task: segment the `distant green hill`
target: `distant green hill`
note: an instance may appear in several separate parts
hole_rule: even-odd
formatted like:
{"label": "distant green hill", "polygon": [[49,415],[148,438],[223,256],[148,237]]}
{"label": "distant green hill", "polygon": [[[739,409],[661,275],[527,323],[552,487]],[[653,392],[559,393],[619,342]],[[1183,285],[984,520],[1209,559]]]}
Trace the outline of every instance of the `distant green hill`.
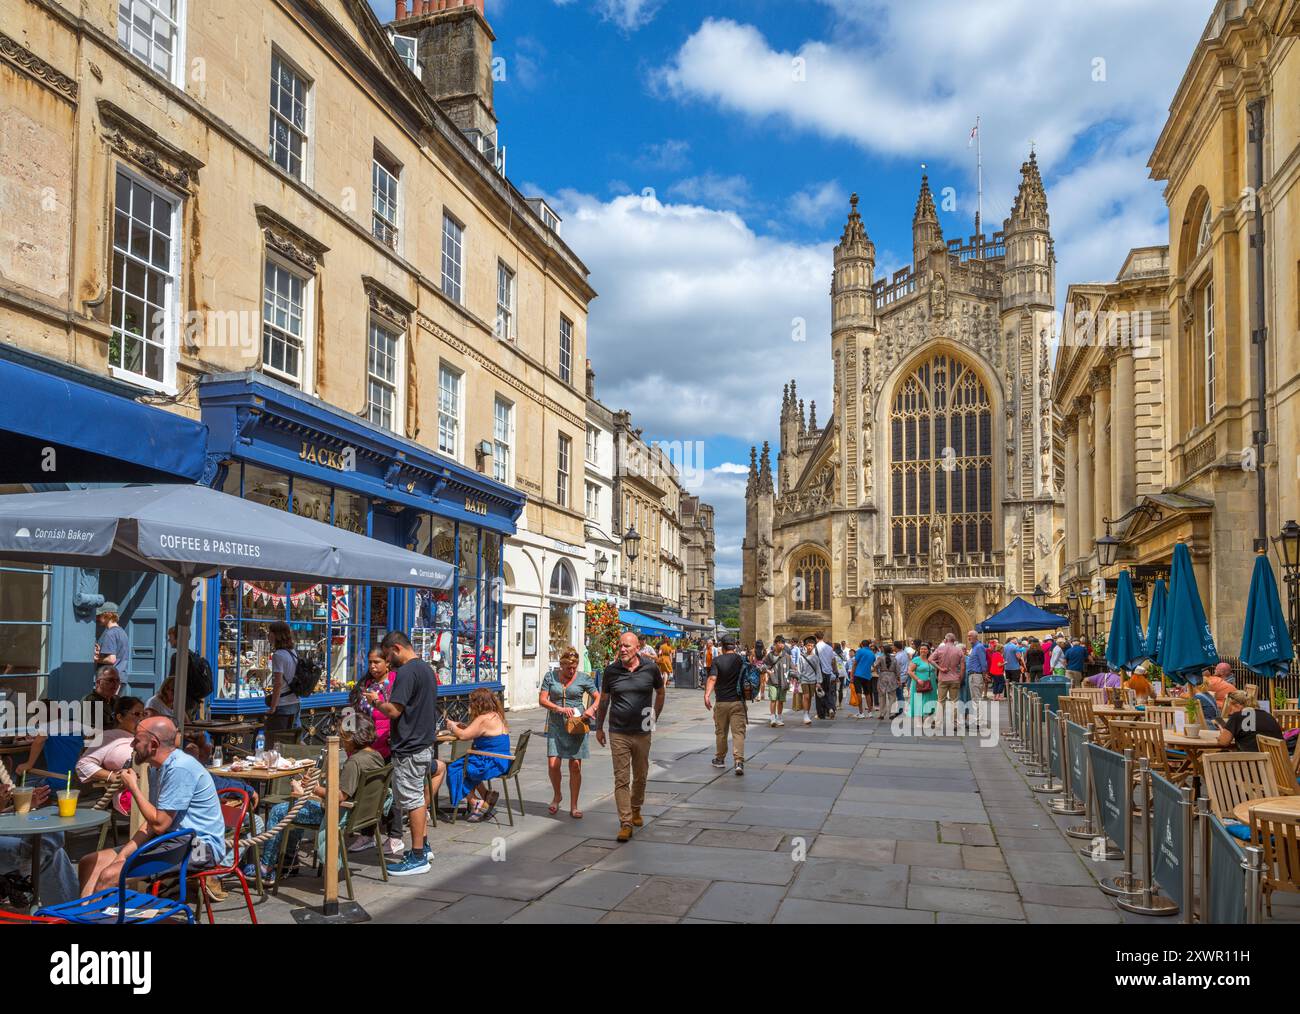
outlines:
{"label": "distant green hill", "polygon": [[715,590],[715,597],[714,614],[718,623],[734,629],[740,626],[739,606],[740,602],[740,588],[720,588]]}

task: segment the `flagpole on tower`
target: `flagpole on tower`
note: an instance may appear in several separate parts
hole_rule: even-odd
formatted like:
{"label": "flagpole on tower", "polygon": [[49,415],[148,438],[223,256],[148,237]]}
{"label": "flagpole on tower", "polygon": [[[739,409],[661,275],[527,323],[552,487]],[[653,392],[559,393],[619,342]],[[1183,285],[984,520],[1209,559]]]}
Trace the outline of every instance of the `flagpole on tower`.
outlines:
{"label": "flagpole on tower", "polygon": [[977,151],[977,176],[978,196],[977,213],[975,223],[975,232],[977,237],[982,236],[982,138],[980,127],[980,116],[977,115],[975,132]]}

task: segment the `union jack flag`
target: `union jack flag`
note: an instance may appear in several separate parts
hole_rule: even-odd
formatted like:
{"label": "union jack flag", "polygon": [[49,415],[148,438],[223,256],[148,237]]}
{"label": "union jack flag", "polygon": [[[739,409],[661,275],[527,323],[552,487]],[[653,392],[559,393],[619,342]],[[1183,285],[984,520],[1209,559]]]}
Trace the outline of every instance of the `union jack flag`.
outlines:
{"label": "union jack flag", "polygon": [[332,624],[345,624],[349,621],[350,613],[350,588],[346,586],[332,586],[330,597],[330,615]]}

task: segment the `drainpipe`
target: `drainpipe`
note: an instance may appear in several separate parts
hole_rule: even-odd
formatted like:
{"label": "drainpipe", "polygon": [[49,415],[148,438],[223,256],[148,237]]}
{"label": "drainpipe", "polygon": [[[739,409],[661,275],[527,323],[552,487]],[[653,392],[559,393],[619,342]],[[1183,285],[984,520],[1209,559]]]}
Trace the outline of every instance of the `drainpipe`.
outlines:
{"label": "drainpipe", "polygon": [[1251,339],[1255,349],[1257,409],[1257,423],[1254,434],[1257,493],[1258,532],[1254,547],[1256,552],[1266,552],[1268,545],[1268,510],[1265,480],[1265,451],[1269,436],[1267,422],[1267,330],[1265,292],[1265,228],[1261,193],[1264,182],[1265,99],[1261,98],[1248,104],[1249,138],[1253,153],[1250,166],[1250,182],[1254,211],[1254,219],[1251,241],[1253,256],[1252,286],[1253,295]]}

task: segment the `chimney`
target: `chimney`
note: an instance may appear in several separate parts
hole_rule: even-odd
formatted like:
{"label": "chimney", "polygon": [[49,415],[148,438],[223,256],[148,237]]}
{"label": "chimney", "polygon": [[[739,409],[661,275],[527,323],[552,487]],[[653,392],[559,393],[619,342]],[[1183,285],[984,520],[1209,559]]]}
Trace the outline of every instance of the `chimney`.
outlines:
{"label": "chimney", "polygon": [[418,39],[417,59],[421,69],[421,83],[431,98],[440,105],[462,131],[476,130],[488,137],[496,137],[497,121],[494,112],[492,50],[495,37],[485,17],[485,0],[411,0],[411,13],[405,17],[406,0],[398,0],[396,21],[400,21],[400,34]]}

